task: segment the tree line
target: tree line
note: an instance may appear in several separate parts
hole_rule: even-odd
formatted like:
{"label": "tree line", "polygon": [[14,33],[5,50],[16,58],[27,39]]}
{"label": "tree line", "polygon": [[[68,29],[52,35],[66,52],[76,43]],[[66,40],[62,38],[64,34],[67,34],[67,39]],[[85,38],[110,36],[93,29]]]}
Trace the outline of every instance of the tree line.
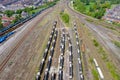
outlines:
{"label": "tree line", "polygon": [[104,14],[107,8],[108,10],[110,8],[112,4],[114,4],[118,3],[116,4],[120,3],[120,0],[74,0],[73,4],[74,8],[80,12],[93,17],[99,19],[101,19]]}

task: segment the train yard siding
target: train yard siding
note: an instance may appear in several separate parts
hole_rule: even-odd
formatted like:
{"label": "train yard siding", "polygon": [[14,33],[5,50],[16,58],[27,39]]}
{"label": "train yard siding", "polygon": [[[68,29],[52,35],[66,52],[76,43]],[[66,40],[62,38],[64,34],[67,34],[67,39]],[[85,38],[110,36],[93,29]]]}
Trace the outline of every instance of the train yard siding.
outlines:
{"label": "train yard siding", "polygon": [[[2,42],[0,45],[0,80],[91,80],[95,79],[93,73],[95,73],[91,71],[96,69],[96,72],[101,73],[96,76],[99,77],[103,77],[104,75],[104,79],[107,80],[113,79],[110,74],[110,72],[106,66],[101,56],[97,53],[97,49],[94,45],[91,40],[95,35],[89,34],[92,30],[88,28],[86,27],[88,26],[93,26],[87,23],[89,22],[84,21],[83,15],[81,18],[81,15],[74,13],[73,10],[69,9],[68,5],[68,0],[60,0],[55,6],[44,11],[39,15],[13,31],[13,33],[6,34],[6,38],[7,40]],[[70,18],[70,23],[67,25],[63,23],[60,17],[60,12],[64,10],[63,9],[69,14]],[[93,64],[91,60],[93,58],[97,59],[98,65],[95,60],[95,65]],[[103,73],[102,75],[100,74]]]}

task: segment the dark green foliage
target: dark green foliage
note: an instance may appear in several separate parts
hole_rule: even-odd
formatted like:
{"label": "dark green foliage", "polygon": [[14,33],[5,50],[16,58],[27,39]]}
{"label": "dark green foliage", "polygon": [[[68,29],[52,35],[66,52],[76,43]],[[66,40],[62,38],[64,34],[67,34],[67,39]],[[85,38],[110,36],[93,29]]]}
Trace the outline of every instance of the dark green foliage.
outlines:
{"label": "dark green foliage", "polygon": [[35,9],[32,7],[28,8],[30,7],[26,7],[24,10],[24,11],[29,13],[33,10]]}
{"label": "dark green foliage", "polygon": [[21,14],[23,10],[21,9],[20,9],[16,11],[16,14]]}
{"label": "dark green foliage", "polygon": [[1,17],[0,19],[0,29],[3,28],[3,23],[2,25]]}
{"label": "dark green foliage", "polygon": [[120,48],[120,42],[118,41],[114,41],[114,43],[116,46]]}
{"label": "dark green foliage", "polygon": [[[91,2],[98,2],[102,4],[106,2],[107,1],[111,2],[111,4],[120,4],[120,0],[88,0]],[[86,0],[84,0],[84,1],[85,1]]]}
{"label": "dark green foliage", "polygon": [[89,5],[90,1],[89,3],[89,0],[86,0],[86,5]]}
{"label": "dark green foliage", "polygon": [[110,8],[111,6],[111,2],[106,0],[74,0],[74,4],[73,5],[76,10],[87,15],[94,17],[98,19],[101,19],[105,12],[106,8]]}
{"label": "dark green foliage", "polygon": [[21,19],[21,15],[18,15],[14,18],[16,19],[12,21],[12,23],[16,23],[17,21]]}
{"label": "dark green foliage", "polygon": [[93,42],[96,47],[100,46],[99,45],[99,44],[94,38]]}
{"label": "dark green foliage", "polygon": [[78,0],[75,0],[74,5],[73,3],[74,8],[80,12],[84,13],[85,11],[85,4],[82,2]]}
{"label": "dark green foliage", "polygon": [[65,23],[69,23],[69,15],[66,13],[62,13],[64,12],[60,13],[62,19]]}
{"label": "dark green foliage", "polygon": [[16,12],[9,10],[7,10],[3,13],[5,14],[9,17],[10,17]]}
{"label": "dark green foliage", "polygon": [[105,0],[101,0],[100,2],[101,4],[105,3]]}
{"label": "dark green foliage", "polygon": [[0,29],[4,28],[3,27],[3,24],[0,22]]}

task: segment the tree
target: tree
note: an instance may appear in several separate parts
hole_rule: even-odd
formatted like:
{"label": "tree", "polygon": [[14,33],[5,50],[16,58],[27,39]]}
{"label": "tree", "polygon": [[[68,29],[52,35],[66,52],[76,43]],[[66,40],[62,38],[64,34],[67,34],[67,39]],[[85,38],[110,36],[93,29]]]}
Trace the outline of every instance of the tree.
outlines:
{"label": "tree", "polygon": [[103,8],[110,8],[111,6],[110,2],[106,1],[105,3],[100,6]]}
{"label": "tree", "polygon": [[16,19],[12,21],[12,23],[16,23],[17,21],[21,19],[21,15],[18,15],[14,18]]}
{"label": "tree", "polygon": [[105,0],[101,0],[100,2],[101,4],[105,3]]}
{"label": "tree", "polygon": [[92,12],[95,10],[94,8],[90,6],[89,11]]}
{"label": "tree", "polygon": [[0,19],[0,29],[3,28],[3,23],[2,25],[1,17]]}
{"label": "tree", "polygon": [[89,0],[86,0],[86,5],[89,5],[90,1],[89,3]]}
{"label": "tree", "polygon": [[26,7],[24,10],[24,11],[29,13],[33,10],[35,9],[32,7],[28,8],[30,7]]}
{"label": "tree", "polygon": [[90,2],[94,2],[95,4],[96,0],[90,0]]}
{"label": "tree", "polygon": [[79,0],[84,3],[85,3],[85,0]]}
{"label": "tree", "polygon": [[95,14],[94,17],[98,19],[101,19],[105,12],[105,9],[103,8],[101,8],[94,13]]}
{"label": "tree", "polygon": [[75,0],[74,4],[73,5],[76,9],[77,10],[80,12],[84,13],[86,9],[85,8],[85,4],[79,0]]}
{"label": "tree", "polygon": [[91,6],[95,11],[97,8],[97,3],[95,3]]}
{"label": "tree", "polygon": [[0,28],[4,26],[3,25],[0,21]]}
{"label": "tree", "polygon": [[5,14],[9,17],[10,17],[16,12],[9,10],[7,10],[3,13]]}
{"label": "tree", "polygon": [[23,10],[21,9],[20,9],[16,11],[16,14],[21,14]]}

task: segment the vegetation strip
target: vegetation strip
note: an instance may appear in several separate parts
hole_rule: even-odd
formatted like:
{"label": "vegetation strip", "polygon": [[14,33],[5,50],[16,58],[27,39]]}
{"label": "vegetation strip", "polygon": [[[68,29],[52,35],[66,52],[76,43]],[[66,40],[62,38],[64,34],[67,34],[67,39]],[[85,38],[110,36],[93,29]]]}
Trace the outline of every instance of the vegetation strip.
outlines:
{"label": "vegetation strip", "polygon": [[65,24],[66,23],[69,24],[69,15],[67,13],[61,12],[60,14],[61,18]]}
{"label": "vegetation strip", "polygon": [[113,42],[116,46],[120,48],[120,41],[113,41]]}
{"label": "vegetation strip", "polygon": [[112,4],[116,4],[120,3],[120,1],[118,0],[111,0],[107,1],[103,0],[74,0],[73,3],[73,5],[74,9],[80,12],[93,17],[99,19],[101,19],[104,14],[106,10],[107,9],[111,8]]}
{"label": "vegetation strip", "polygon": [[98,51],[102,58],[106,64],[106,65],[109,70],[111,74],[114,79],[115,80],[120,80],[120,76],[118,72],[117,73],[116,68],[113,63],[109,60],[108,56],[105,51],[103,47],[96,41],[98,40],[93,39],[94,46],[98,48]]}

